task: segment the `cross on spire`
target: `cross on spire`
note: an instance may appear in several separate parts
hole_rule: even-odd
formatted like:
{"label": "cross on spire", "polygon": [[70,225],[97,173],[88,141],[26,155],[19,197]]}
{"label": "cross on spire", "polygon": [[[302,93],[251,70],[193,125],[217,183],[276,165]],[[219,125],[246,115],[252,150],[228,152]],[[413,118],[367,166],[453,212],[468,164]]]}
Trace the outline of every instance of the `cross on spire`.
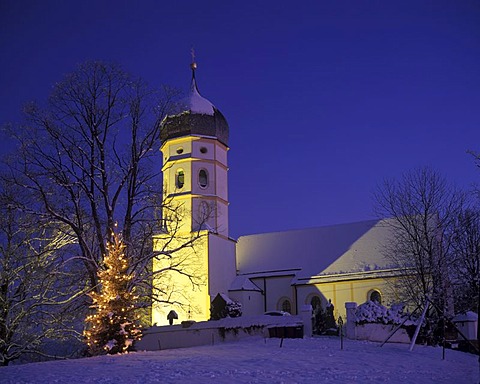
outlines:
{"label": "cross on spire", "polygon": [[191,66],[192,72],[193,77],[195,77],[195,71],[197,67],[197,65],[195,61],[195,51],[193,47],[191,49],[192,62],[190,66]]}

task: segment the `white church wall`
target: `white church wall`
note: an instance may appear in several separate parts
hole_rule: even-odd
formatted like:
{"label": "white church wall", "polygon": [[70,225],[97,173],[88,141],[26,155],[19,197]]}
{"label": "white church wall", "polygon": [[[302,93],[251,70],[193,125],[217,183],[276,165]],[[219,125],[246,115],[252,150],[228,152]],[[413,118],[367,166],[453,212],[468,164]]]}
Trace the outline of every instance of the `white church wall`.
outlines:
{"label": "white church wall", "polygon": [[217,200],[216,210],[217,208],[216,223],[215,228],[219,234],[224,236],[228,236],[229,230],[228,204],[221,201],[222,200]]}
{"label": "white church wall", "polygon": [[369,279],[361,281],[356,281],[354,285],[353,294],[353,298],[354,299],[350,300],[361,304],[369,300],[369,294],[374,290],[380,292],[382,300],[381,300],[383,305],[387,305],[391,304],[388,293],[387,281],[384,279]]}
{"label": "white church wall", "polygon": [[234,300],[240,302],[242,305],[242,316],[256,316],[260,314],[264,313],[264,298],[262,293],[258,291],[248,291],[229,291],[229,297]]}
{"label": "white church wall", "polygon": [[[215,195],[215,168],[214,164],[210,162],[200,161],[193,161],[192,164],[192,172],[191,176],[192,194]],[[201,187],[199,181],[199,173],[202,168],[207,172],[207,176],[208,182],[206,187]]]}
{"label": "white church wall", "polygon": [[215,157],[215,145],[213,140],[209,139],[199,138],[195,138],[192,144],[192,157],[210,160],[213,160]]}
{"label": "white church wall", "polygon": [[217,160],[217,161],[226,166],[228,165],[227,162],[227,154],[228,148],[226,147],[222,144],[218,142],[217,141],[215,148],[215,157]]}
{"label": "white church wall", "polygon": [[171,158],[189,154],[192,152],[192,141],[187,138],[178,138],[176,139],[171,139],[168,143],[168,145],[163,146],[162,150],[164,154],[164,162]]}
{"label": "white church wall", "polygon": [[[180,218],[180,222],[172,223],[171,222],[170,229],[174,229],[177,224],[179,228],[176,228],[176,232],[181,233],[190,233],[192,226],[192,217],[191,213],[193,210],[192,204],[192,200],[188,198],[184,197],[180,197],[168,203],[171,205],[167,208],[174,207],[176,210],[176,214],[179,214]],[[168,219],[169,210],[167,209],[164,212],[164,218]],[[175,217],[172,219],[175,220]]]}
{"label": "white church wall", "polygon": [[293,275],[287,276],[274,276],[263,278],[251,278],[252,282],[262,289],[265,294],[265,300],[264,311],[271,311],[280,310],[279,305],[280,299],[287,299],[290,301],[293,314],[297,314],[295,310],[296,306],[294,299],[294,291],[291,283]]}
{"label": "white church wall", "polygon": [[298,304],[300,307],[304,305],[310,305],[313,297],[316,296],[320,298],[323,308],[325,309],[329,299],[331,299],[336,311],[337,309],[335,291],[335,284],[331,283],[332,284],[310,285],[303,285],[297,286],[297,296]]}
{"label": "white church wall", "polygon": [[216,191],[216,195],[225,200],[228,200],[228,185],[227,180],[228,176],[227,173],[227,169],[221,166],[217,165],[216,165],[215,169],[216,185],[217,190]]}
{"label": "white church wall", "polygon": [[190,200],[192,205],[191,213],[187,216],[193,218],[193,230],[197,230],[200,225],[204,228],[209,228],[215,229],[217,225],[215,214],[216,208],[216,202],[214,198],[202,198],[193,198]]}
{"label": "white church wall", "polygon": [[[191,163],[178,161],[179,162],[172,163],[163,171],[164,179],[166,175],[167,194],[188,192],[191,191]],[[182,188],[177,188],[176,181],[176,173],[181,170],[184,172],[184,184]]]}
{"label": "white church wall", "polygon": [[382,295],[382,302],[390,304],[389,296],[387,295],[388,289],[386,280],[381,278],[360,280],[331,282],[319,284],[313,284],[297,286],[297,296],[299,305],[306,304],[310,304],[311,300],[314,295],[320,297],[324,310],[330,298],[335,308],[334,313],[336,320],[340,315],[345,320],[346,316],[345,307],[345,302],[354,302],[363,303],[369,299],[369,294],[374,290],[378,290]]}
{"label": "white church wall", "polygon": [[209,291],[212,301],[218,293],[228,293],[228,288],[236,276],[235,253],[235,241],[212,233],[208,235],[209,268]]}
{"label": "white church wall", "polygon": [[[159,289],[165,292],[165,296],[160,298],[173,303],[181,303],[181,305],[162,303],[154,303],[152,307],[152,324],[163,325],[168,324],[167,315],[171,309],[177,312],[180,321],[187,320],[204,321],[209,319],[210,315],[210,297],[208,291],[208,263],[207,232],[195,241],[195,248],[186,247],[172,253],[171,258],[165,258],[158,260],[154,260],[153,267],[153,271],[161,270],[165,270],[153,284]],[[159,235],[154,237],[154,250],[172,250],[180,248],[184,243],[186,238],[173,239],[168,235]],[[179,273],[173,270],[169,270],[169,266],[178,262],[183,273]],[[190,279],[187,275],[195,275],[199,285],[193,286]],[[168,244],[165,249],[165,244]]]}
{"label": "white church wall", "polygon": [[[192,229],[197,230],[201,223],[203,227],[215,231],[224,237],[228,236],[229,223],[228,220],[228,205],[221,200],[215,198],[210,196],[205,197],[196,197],[191,199],[187,198],[183,199],[178,197],[176,200],[182,203],[187,213],[185,220],[185,223],[189,223],[193,218]],[[182,230],[185,229],[185,233],[190,228],[186,226],[182,226]]]}
{"label": "white church wall", "polygon": [[[193,162],[192,177],[192,192],[194,193],[215,195],[226,201],[228,201],[227,148],[221,144],[210,139],[194,139],[192,146],[192,156],[196,159],[201,159]],[[201,168],[207,169],[209,182],[208,188],[200,188],[196,179]],[[203,149],[204,153],[201,152]]]}

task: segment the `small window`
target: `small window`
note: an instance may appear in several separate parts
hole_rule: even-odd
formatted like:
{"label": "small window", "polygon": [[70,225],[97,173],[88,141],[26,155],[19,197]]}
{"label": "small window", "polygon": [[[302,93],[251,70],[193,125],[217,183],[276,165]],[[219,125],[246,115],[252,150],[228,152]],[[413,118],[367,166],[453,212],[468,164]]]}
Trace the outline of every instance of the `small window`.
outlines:
{"label": "small window", "polygon": [[182,154],[184,150],[182,149],[184,148],[181,147],[177,148],[176,153],[178,154]]}
{"label": "small window", "polygon": [[176,174],[176,186],[178,189],[182,189],[184,185],[185,179],[184,171],[182,170],[178,170]]}
{"label": "small window", "polygon": [[380,304],[382,303],[382,299],[381,294],[378,290],[372,290],[369,295],[369,300],[376,303]]}
{"label": "small window", "polygon": [[208,175],[206,170],[202,169],[199,172],[198,180],[201,188],[206,188],[208,184]]}
{"label": "small window", "polygon": [[282,303],[282,311],[285,312],[292,314],[291,313],[291,305],[290,301],[286,299]]}
{"label": "small window", "polygon": [[207,148],[205,147],[201,147],[200,150],[201,153],[204,154],[208,152]]}

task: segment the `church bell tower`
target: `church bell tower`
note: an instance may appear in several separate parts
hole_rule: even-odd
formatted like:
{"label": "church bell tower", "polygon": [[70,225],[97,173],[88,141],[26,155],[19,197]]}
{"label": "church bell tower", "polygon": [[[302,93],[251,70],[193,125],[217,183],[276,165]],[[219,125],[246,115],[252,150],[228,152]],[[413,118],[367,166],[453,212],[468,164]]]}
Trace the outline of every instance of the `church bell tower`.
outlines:
{"label": "church bell tower", "polygon": [[[228,170],[227,159],[229,128],[225,117],[212,103],[200,95],[197,84],[196,75],[197,66],[195,62],[191,63],[192,74],[190,91],[187,97],[173,114],[166,116],[162,122],[160,134],[163,163],[163,196],[162,217],[164,229],[163,233],[154,236],[154,250],[167,256],[154,261],[153,272],[162,271],[158,280],[152,283],[164,293],[166,303],[154,305],[152,311],[152,323],[167,324],[166,314],[171,310],[175,310],[179,316],[179,320],[192,320],[201,321],[210,319],[210,303],[217,293],[226,293],[236,274],[235,257],[235,241],[229,238],[228,217]],[[174,260],[180,260],[183,265],[173,268]],[[195,276],[194,285],[188,275]]]}
{"label": "church bell tower", "polygon": [[168,200],[177,205],[183,205],[184,214],[180,223],[172,223],[171,212],[163,211],[166,227],[180,224],[182,233],[205,229],[228,237],[228,214],[227,157],[229,128],[226,120],[219,110],[209,101],[200,95],[195,77],[196,63],[192,63],[192,78],[189,96],[181,106],[179,113],[166,117],[162,123],[161,136],[162,143],[164,188],[164,201]]}

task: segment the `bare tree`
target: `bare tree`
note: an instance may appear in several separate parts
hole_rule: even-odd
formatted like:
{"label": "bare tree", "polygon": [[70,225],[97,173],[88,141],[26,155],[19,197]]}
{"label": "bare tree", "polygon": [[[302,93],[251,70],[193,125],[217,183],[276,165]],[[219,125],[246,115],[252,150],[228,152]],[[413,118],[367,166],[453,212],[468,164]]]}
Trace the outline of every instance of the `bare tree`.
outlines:
{"label": "bare tree", "polygon": [[0,198],[0,365],[7,365],[12,361],[19,359],[25,360],[25,355],[47,355],[45,344],[54,340],[81,336],[74,328],[70,309],[77,289],[74,285],[75,268],[72,264],[62,260],[63,250],[73,242],[72,236],[47,223],[39,222],[32,217],[16,210],[12,204],[12,194],[3,189]]}
{"label": "bare tree", "polygon": [[[38,202],[34,207],[26,207],[39,216],[52,218],[69,226],[76,235],[82,259],[92,287],[97,285],[96,272],[105,252],[105,240],[109,238],[116,222],[121,223],[127,243],[135,234],[136,226],[141,227],[148,213],[145,206],[155,190],[155,174],[147,170],[157,145],[159,124],[154,118],[146,121],[147,109],[153,107],[147,103],[152,94],[141,81],[133,79],[116,66],[95,62],[83,65],[56,86],[45,110],[31,104],[25,110],[27,122],[15,137],[21,142],[19,157],[12,165],[12,174],[18,184],[28,189]],[[130,252],[135,252],[132,246]]]}
{"label": "bare tree", "polygon": [[478,312],[480,289],[480,211],[471,209],[461,212],[457,220],[453,240],[454,262],[452,265],[455,287],[456,310],[459,312],[472,311]]}
{"label": "bare tree", "polygon": [[[171,272],[189,274],[193,285],[200,283],[186,265],[191,261],[173,257],[178,249],[190,248],[198,236],[194,234],[173,247],[152,251],[153,235],[162,231],[161,213],[168,202],[162,202],[162,184],[160,171],[159,134],[162,119],[176,103],[179,92],[166,88],[161,92],[152,91],[143,81],[125,73],[119,66],[97,62],[87,62],[55,86],[47,106],[43,109],[33,103],[25,109],[26,123],[11,130],[19,144],[19,154],[10,164],[9,181],[29,192],[29,202],[16,201],[16,208],[47,222],[62,224],[75,238],[77,249],[70,256],[82,262],[85,273],[79,279],[87,279],[90,288],[99,290],[97,274],[106,251],[106,244],[118,223],[126,248],[125,252],[136,278],[135,284],[144,285],[143,297],[147,306],[154,300],[168,300],[168,292],[161,290],[157,294],[152,290],[153,258],[167,258],[174,261],[167,269]],[[155,271],[155,279],[159,278],[163,271]],[[180,207],[171,207],[173,213]]]}
{"label": "bare tree", "polygon": [[456,220],[462,209],[465,199],[464,194],[451,185],[436,172],[428,168],[423,168],[404,174],[400,181],[388,180],[378,187],[375,196],[377,214],[383,217],[391,217],[387,222],[393,229],[394,236],[385,247],[385,254],[395,265],[403,269],[403,276],[397,279],[395,289],[401,299],[412,304],[423,305],[427,296],[440,308],[449,314],[453,312],[453,298],[449,268],[453,259],[452,246],[454,234],[453,228]]}

